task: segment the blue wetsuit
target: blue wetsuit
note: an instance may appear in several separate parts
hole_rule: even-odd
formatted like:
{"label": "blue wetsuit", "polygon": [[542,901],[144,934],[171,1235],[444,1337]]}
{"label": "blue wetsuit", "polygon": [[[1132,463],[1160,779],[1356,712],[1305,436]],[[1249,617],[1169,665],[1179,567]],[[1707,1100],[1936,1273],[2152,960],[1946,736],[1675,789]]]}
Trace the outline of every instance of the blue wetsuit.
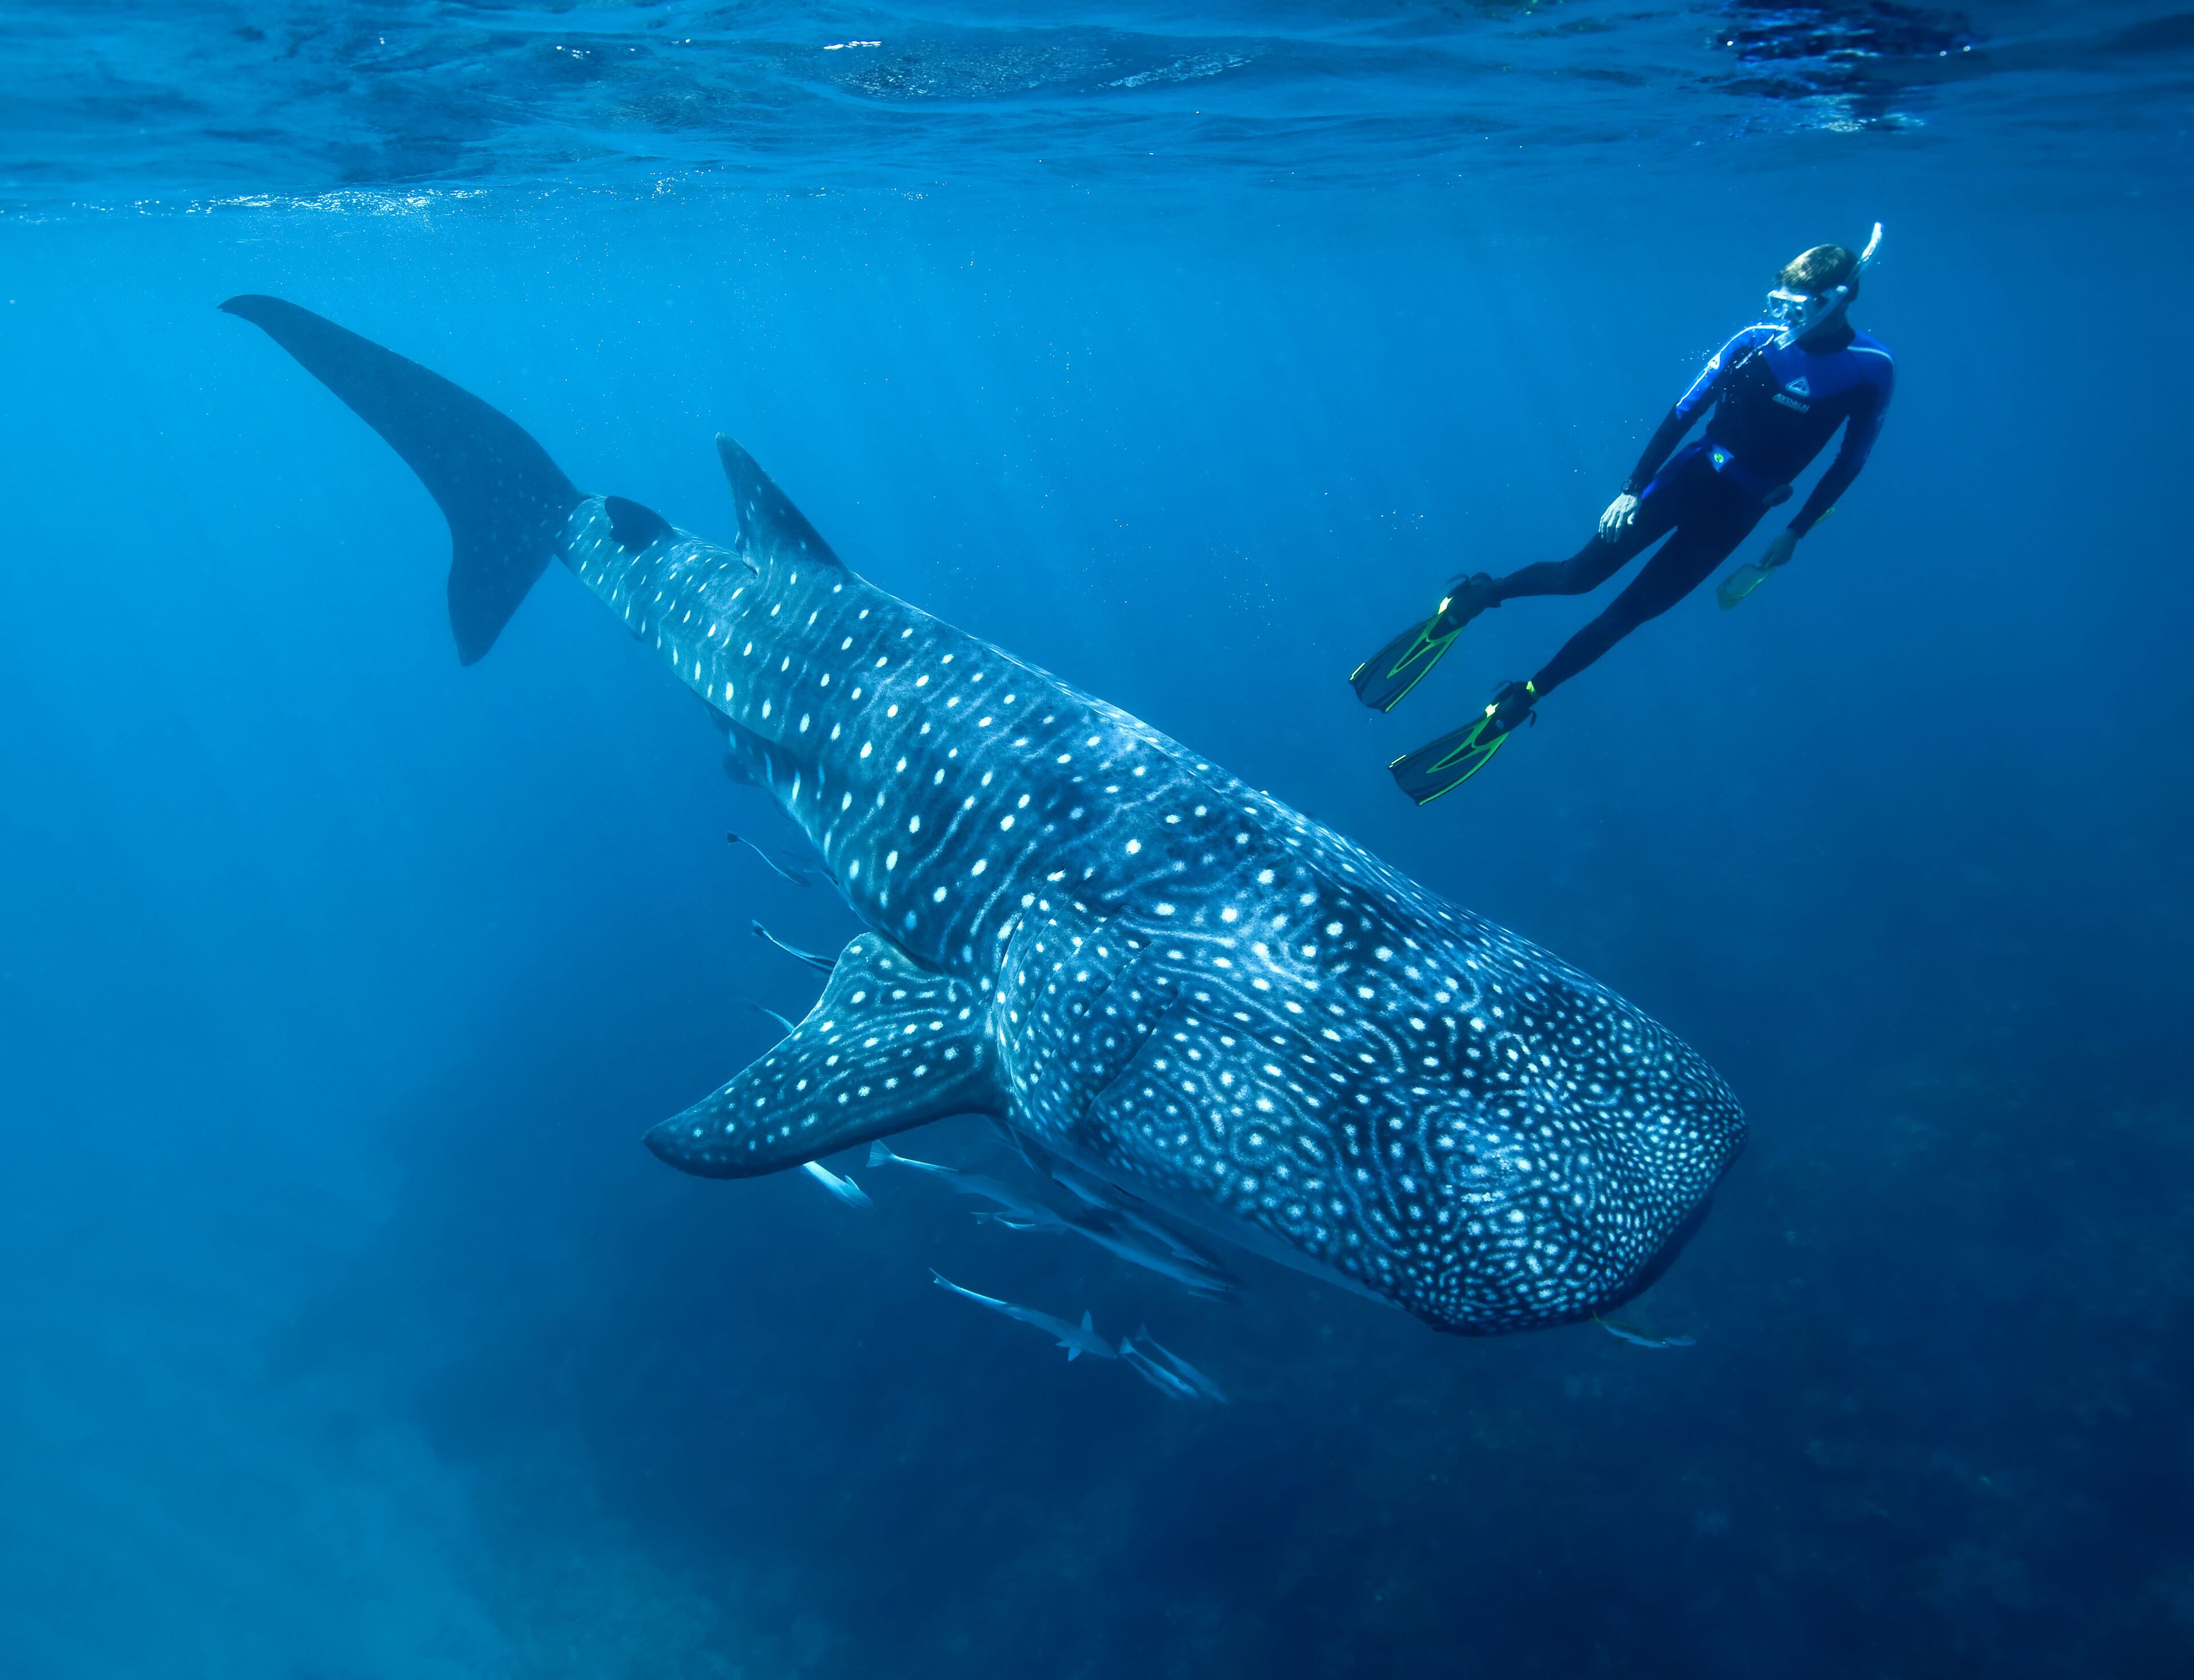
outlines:
{"label": "blue wetsuit", "polygon": [[[1764,324],[1748,327],[1723,346],[1657,429],[1624,490],[1640,498],[1633,519],[1611,541],[1595,537],[1568,561],[1541,562],[1494,581],[1491,601],[1524,595],[1587,593],[1650,545],[1672,531],[1669,541],[1604,613],[1576,635],[1531,681],[1541,695],[1585,669],[1637,625],[1668,609],[1713,572],[1771,508],[1789,498],[1791,483],[1844,424],[1841,449],[1789,528],[1801,538],[1826,514],[1862,469],[1884,422],[1894,386],[1891,354],[1875,339],[1845,325],[1806,345],[1778,346],[1781,328]],[[1714,407],[1703,439],[1676,453],[1678,445],[1710,403]]]}

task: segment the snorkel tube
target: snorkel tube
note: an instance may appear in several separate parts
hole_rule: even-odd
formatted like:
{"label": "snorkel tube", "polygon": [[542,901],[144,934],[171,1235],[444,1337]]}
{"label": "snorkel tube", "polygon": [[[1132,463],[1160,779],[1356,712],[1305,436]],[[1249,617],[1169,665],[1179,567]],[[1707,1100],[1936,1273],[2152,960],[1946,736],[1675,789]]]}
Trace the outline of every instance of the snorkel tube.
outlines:
{"label": "snorkel tube", "polygon": [[1778,348],[1789,347],[1835,319],[1847,306],[1860,279],[1879,250],[1882,237],[1882,224],[1875,222],[1869,239],[1847,280],[1823,293],[1812,295],[1778,287],[1769,293],[1769,304],[1783,323],[1783,331],[1776,341]]}

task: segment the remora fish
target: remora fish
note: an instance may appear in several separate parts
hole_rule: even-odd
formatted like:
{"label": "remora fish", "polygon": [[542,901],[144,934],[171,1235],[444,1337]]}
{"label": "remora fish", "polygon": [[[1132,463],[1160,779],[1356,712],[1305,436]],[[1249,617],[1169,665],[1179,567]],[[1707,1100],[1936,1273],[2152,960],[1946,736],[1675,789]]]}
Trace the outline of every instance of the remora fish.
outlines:
{"label": "remora fish", "polygon": [[1197,1389],[1168,1367],[1162,1365],[1136,1345],[1134,1338],[1123,1338],[1118,1345],[1119,1357],[1148,1383],[1172,1399],[1192,1401],[1201,1398]]}
{"label": "remora fish", "polygon": [[849,1206],[863,1211],[873,1211],[873,1202],[851,1178],[837,1175],[817,1162],[803,1163],[804,1170],[836,1199]]}
{"label": "remora fish", "polygon": [[815,845],[869,931],[841,952],[823,998],[798,1030],[721,1089],[647,1134],[661,1159],[704,1177],[753,1177],[953,1113],[986,1113],[1166,1212],[1463,1333],[1501,1333],[1582,1319],[1633,1297],[1676,1256],[1744,1137],[1743,1116],[1722,1081],[1691,1049],[1586,975],[1411,882],[1342,837],[1236,780],[1138,720],[915,609],[853,573],[744,449],[720,438],[739,532],[728,548],[689,534],[635,501],[581,492],[516,423],[438,376],[284,301],[244,296],[221,306],[261,327],[384,437],[416,470],[451,522],[450,613],[462,662],[480,659],[543,569],[560,561],[720,715],[733,769],[769,791]]}
{"label": "remora fish", "polygon": [[1032,1326],[1054,1337],[1066,1352],[1069,1363],[1085,1352],[1106,1360],[1119,1357],[1117,1349],[1094,1332],[1091,1313],[1086,1310],[1079,1326],[1051,1315],[978,1293],[951,1282],[933,1271],[933,1279],[940,1286],[1017,1320]]}
{"label": "remora fish", "polygon": [[1195,1293],[1220,1297],[1239,1290],[1240,1280],[1212,1261],[1184,1256],[1146,1240],[1108,1208],[1094,1205],[1078,1212],[1065,1213],[1019,1195],[999,1180],[944,1165],[904,1157],[879,1139],[870,1145],[870,1165],[892,1164],[933,1175],[962,1193],[993,1202],[1001,1211],[977,1215],[978,1219],[1016,1230],[1065,1231],[1079,1235],[1126,1262],[1164,1276]]}
{"label": "remora fish", "polygon": [[1226,1393],[1209,1377],[1155,1340],[1146,1326],[1140,1326],[1133,1338],[1123,1339],[1121,1349],[1124,1356],[1131,1341],[1138,1351],[1154,1362],[1163,1366],[1174,1378],[1191,1389],[1193,1395],[1219,1405],[1231,1404]]}
{"label": "remora fish", "polygon": [[812,878],[805,870],[782,861],[770,849],[734,831],[728,831],[725,837],[728,843],[744,846],[752,852],[773,872],[790,883],[804,888],[812,884]]}
{"label": "remora fish", "polygon": [[1127,1263],[1162,1275],[1196,1294],[1215,1297],[1235,1293],[1241,1288],[1241,1280],[1216,1263],[1203,1259],[1186,1257],[1170,1246],[1154,1243],[1111,1208],[1094,1205],[1059,1216],[1064,1226]]}
{"label": "remora fish", "polygon": [[1051,1208],[1021,1196],[1001,1181],[980,1174],[899,1155],[880,1139],[871,1143],[868,1160],[871,1167],[889,1164],[933,1177],[959,1193],[989,1201],[1019,1223],[1015,1228],[1053,1228],[1065,1226],[1065,1220]]}
{"label": "remora fish", "polygon": [[1594,1321],[1609,1334],[1619,1340],[1641,1348],[1661,1349],[1689,1348],[1696,1345],[1696,1338],[1680,1335],[1660,1336],[1619,1320],[1603,1319],[1594,1315]]}
{"label": "remora fish", "polygon": [[1016,1210],[989,1210],[977,1212],[974,1217],[978,1223],[992,1223],[1014,1231],[1062,1231],[1066,1228],[1064,1220],[1047,1210],[1040,1211]]}
{"label": "remora fish", "polygon": [[779,1011],[749,1000],[747,1007],[774,1021],[788,1036],[797,1030],[797,1023]]}
{"label": "remora fish", "polygon": [[1224,1269],[1215,1258],[1147,1214],[1134,1197],[1117,1187],[1079,1171],[1037,1148],[1025,1138],[1015,1137],[1024,1159],[1036,1171],[1052,1179],[1088,1207],[1106,1209],[1177,1257],[1217,1273]]}
{"label": "remora fish", "polygon": [[750,929],[755,936],[795,960],[826,974],[834,973],[836,959],[810,952],[788,942],[774,934],[758,920],[750,920]]}

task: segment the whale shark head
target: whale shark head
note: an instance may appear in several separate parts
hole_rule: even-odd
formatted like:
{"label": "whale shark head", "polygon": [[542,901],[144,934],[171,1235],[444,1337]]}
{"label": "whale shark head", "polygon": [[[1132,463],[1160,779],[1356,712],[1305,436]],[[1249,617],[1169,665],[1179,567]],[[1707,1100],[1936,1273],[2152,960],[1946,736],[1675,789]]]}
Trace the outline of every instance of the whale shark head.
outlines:
{"label": "whale shark head", "polygon": [[1591,981],[1490,923],[1333,867],[1350,860],[1297,853],[1291,869],[1248,868],[1156,916],[1101,915],[1085,900],[1039,901],[1008,953],[995,1004],[1001,1074],[1016,1122],[1077,1159],[1129,1168],[1133,1186],[1166,1206],[1215,1212],[1308,1262],[1443,1327],[1489,1334],[1584,1316],[1634,1292],[1733,1158],[1743,1135],[1742,1113],[1720,1079],[1672,1035]]}
{"label": "whale shark head", "polygon": [[712,709],[738,774],[767,791],[811,839],[867,929],[845,946],[816,1005],[769,1053],[647,1136],[651,1148],[681,1171],[727,1178],[775,1171],[951,1113],[986,1113],[1048,1150],[1243,1241],[1458,1332],[1494,1334],[1583,1317],[1635,1292],[1680,1246],[1743,1139],[1743,1118],[1720,1078],[1680,1041],[1587,975],[1394,872],[1343,837],[1242,784],[1135,718],[936,619],[857,577],[743,449],[720,440],[739,530],[729,546],[698,538],[635,502],[581,493],[515,424],[445,380],[290,304],[250,297],[227,306],[266,329],[412,462],[451,519],[452,623],[467,662],[484,653],[548,560],[560,561]]}

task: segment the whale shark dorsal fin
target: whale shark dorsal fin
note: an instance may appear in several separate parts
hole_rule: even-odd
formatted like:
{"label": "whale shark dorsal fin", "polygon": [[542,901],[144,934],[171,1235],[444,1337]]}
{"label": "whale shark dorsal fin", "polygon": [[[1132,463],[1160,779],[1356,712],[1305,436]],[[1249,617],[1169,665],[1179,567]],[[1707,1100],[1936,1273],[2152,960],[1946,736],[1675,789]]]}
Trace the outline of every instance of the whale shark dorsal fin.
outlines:
{"label": "whale shark dorsal fin", "polygon": [[658,541],[675,537],[675,529],[662,515],[644,505],[617,495],[604,498],[604,511],[611,522],[612,539],[629,554],[638,555]]}
{"label": "whale shark dorsal fin", "polygon": [[844,566],[806,518],[742,446],[727,434],[718,434],[715,442],[734,502],[743,544],[757,561],[777,557],[809,560],[818,564],[842,570]]}
{"label": "whale shark dorsal fin", "polygon": [[787,1038],[709,1097],[650,1130],[645,1141],[658,1156],[681,1171],[709,1177],[746,1177],[799,1166],[821,1155],[950,1115],[1005,1113],[1006,1097],[995,1079],[986,1001],[975,987],[923,968],[889,941],[869,932],[853,940],[840,955],[821,998]]}
{"label": "whale shark dorsal fin", "polygon": [[566,520],[584,498],[537,441],[507,416],[439,375],[293,303],[265,295],[232,296],[219,308],[259,326],[384,439],[416,474],[444,513],[452,535],[452,558],[447,588],[451,627],[462,665],[482,659],[560,547]]}

